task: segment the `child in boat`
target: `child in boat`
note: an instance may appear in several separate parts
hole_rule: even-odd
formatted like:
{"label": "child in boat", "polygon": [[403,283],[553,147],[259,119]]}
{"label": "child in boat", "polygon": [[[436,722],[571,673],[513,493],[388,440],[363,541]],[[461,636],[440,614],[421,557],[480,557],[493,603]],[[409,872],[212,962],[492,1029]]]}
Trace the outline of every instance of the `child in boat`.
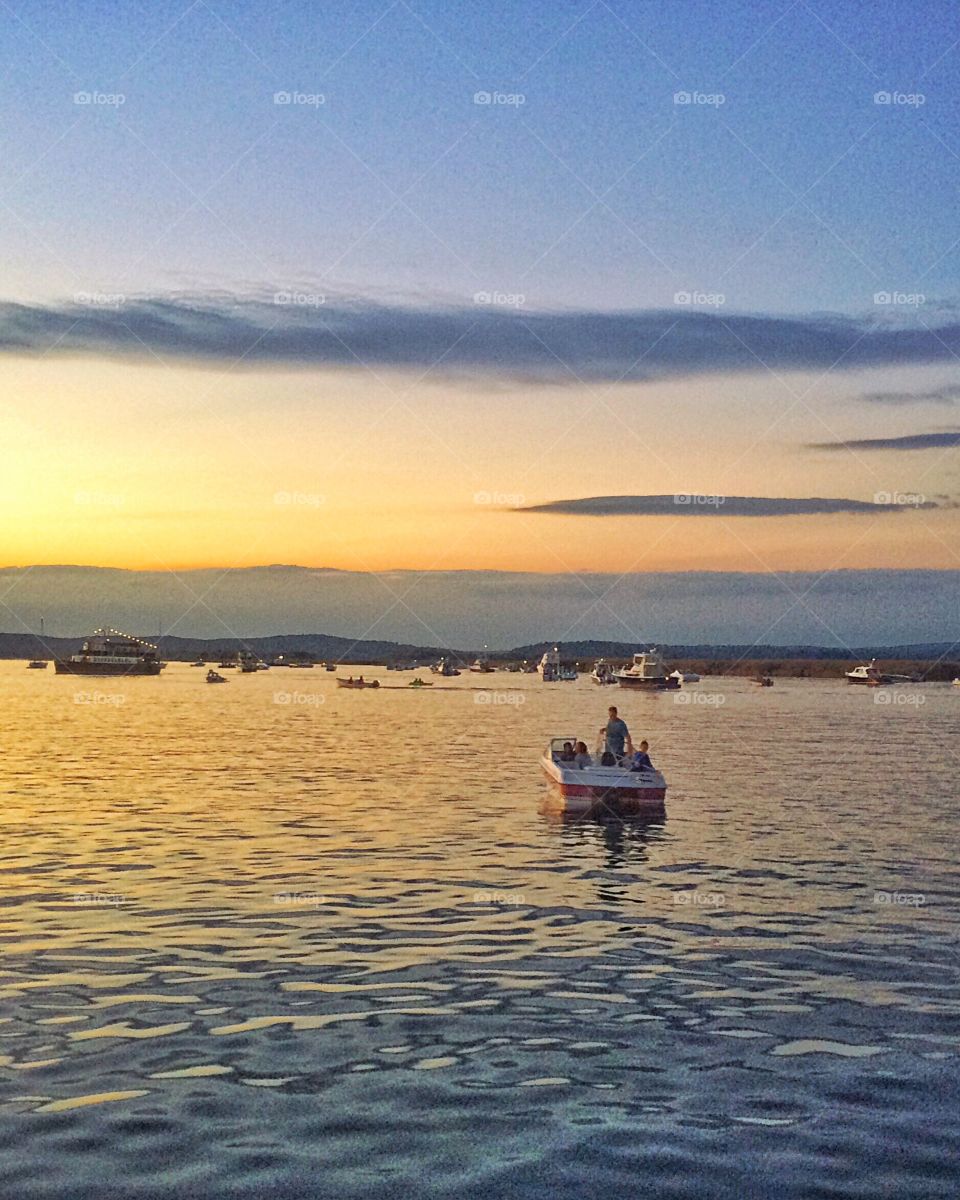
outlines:
{"label": "child in boat", "polygon": [[574,762],[578,769],[582,769],[593,765],[593,761],[584,742],[578,741],[575,748],[576,752]]}
{"label": "child in boat", "polygon": [[637,751],[633,756],[631,767],[632,771],[654,770],[653,765],[648,753],[649,745],[646,740],[642,740]]}

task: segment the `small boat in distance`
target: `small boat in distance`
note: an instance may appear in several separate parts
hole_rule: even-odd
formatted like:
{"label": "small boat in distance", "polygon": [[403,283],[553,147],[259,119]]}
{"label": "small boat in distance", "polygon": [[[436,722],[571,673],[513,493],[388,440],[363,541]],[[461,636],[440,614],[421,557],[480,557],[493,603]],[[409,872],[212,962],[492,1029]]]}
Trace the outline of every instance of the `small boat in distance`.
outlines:
{"label": "small boat in distance", "polygon": [[229,681],[225,677],[221,675],[215,670],[211,668],[208,671],[205,677],[205,681],[209,684],[225,683]]}
{"label": "small boat in distance", "polygon": [[30,660],[27,665],[27,669],[46,669],[49,663],[45,660]]}
{"label": "small boat in distance", "polygon": [[876,660],[872,659],[868,664],[863,664],[845,673],[845,677],[850,684],[855,684],[873,686],[879,686],[890,682],[892,678],[881,673],[876,665]]}
{"label": "small boat in distance", "polygon": [[356,689],[366,689],[370,688],[375,689],[380,687],[379,680],[366,681],[362,676],[355,680],[352,676],[346,679],[339,677],[336,681],[338,687]]}
{"label": "small boat in distance", "polygon": [[419,677],[409,682],[408,687],[414,688],[431,687],[435,685],[430,681],[426,681]]}
{"label": "small boat in distance", "polygon": [[54,659],[56,673],[61,674],[96,676],[158,676],[165,665],[160,661],[157,646],[138,638],[110,628],[99,628],[83,642],[80,652],[65,659]]}
{"label": "small boat in distance", "polygon": [[657,649],[652,647],[644,651],[635,653],[630,666],[616,672],[615,678],[621,687],[650,691],[667,690],[675,690],[680,688],[680,679],[674,674],[668,675],[661,657]]}
{"label": "small boat in distance", "polygon": [[573,736],[552,738],[540,761],[543,772],[551,784],[553,794],[547,806],[567,814],[580,815],[597,812],[627,813],[646,812],[663,812],[667,785],[663,774],[652,767],[636,771],[618,765],[605,767],[596,763],[581,767],[563,757],[579,740]]}
{"label": "small boat in distance", "polygon": [[544,682],[554,682],[560,679],[560,663],[559,646],[554,646],[552,650],[545,651],[537,666],[537,670]]}
{"label": "small boat in distance", "polygon": [[763,687],[771,687],[775,684],[773,678],[767,675],[758,675],[752,681],[757,685]]}
{"label": "small boat in distance", "polygon": [[337,665],[332,662],[328,662],[324,664],[324,669],[328,672],[335,672],[337,669]]}
{"label": "small boat in distance", "polygon": [[204,667],[206,664],[203,659],[199,657],[189,665],[192,667]]}
{"label": "small boat in distance", "polygon": [[431,667],[431,671],[444,677],[452,677],[459,676],[461,672],[456,668],[452,666],[445,657],[441,657],[436,664]]}
{"label": "small boat in distance", "polygon": [[591,678],[594,683],[598,685],[607,685],[616,684],[617,681],[614,669],[611,664],[607,663],[605,659],[601,658],[597,660],[591,674]]}
{"label": "small boat in distance", "polygon": [[681,672],[676,669],[670,673],[670,678],[675,678],[679,681],[681,685],[689,683],[701,682],[701,675],[695,672]]}
{"label": "small boat in distance", "polygon": [[470,665],[469,670],[476,673],[494,673],[494,668],[487,660],[484,656],[480,656]]}

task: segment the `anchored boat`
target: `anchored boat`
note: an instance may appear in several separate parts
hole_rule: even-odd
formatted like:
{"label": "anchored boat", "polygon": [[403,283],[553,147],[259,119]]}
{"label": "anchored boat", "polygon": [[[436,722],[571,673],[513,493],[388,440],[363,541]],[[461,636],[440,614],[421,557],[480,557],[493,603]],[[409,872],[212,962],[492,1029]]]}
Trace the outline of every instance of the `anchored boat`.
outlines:
{"label": "anchored boat", "polygon": [[584,814],[592,811],[633,812],[657,812],[664,808],[667,783],[661,772],[652,768],[633,770],[620,766],[602,766],[592,760],[590,765],[578,766],[576,762],[565,760],[566,747],[576,746],[578,738],[571,736],[552,738],[540,761],[542,769],[552,786],[552,806],[570,814]]}
{"label": "anchored boat", "polygon": [[365,681],[362,676],[358,679],[338,677],[336,681],[338,687],[345,688],[360,689],[371,688],[375,689],[380,687],[379,680]]}
{"label": "anchored boat", "polygon": [[634,654],[631,665],[615,673],[615,677],[620,686],[640,690],[675,690],[680,688],[681,681],[676,674],[667,674],[662,658],[656,648],[652,648]]}
{"label": "anchored boat", "polygon": [[55,659],[55,672],[61,674],[96,676],[129,676],[158,675],[165,665],[160,661],[157,646],[135,637],[110,628],[100,628],[83,642],[80,652],[65,659]]}

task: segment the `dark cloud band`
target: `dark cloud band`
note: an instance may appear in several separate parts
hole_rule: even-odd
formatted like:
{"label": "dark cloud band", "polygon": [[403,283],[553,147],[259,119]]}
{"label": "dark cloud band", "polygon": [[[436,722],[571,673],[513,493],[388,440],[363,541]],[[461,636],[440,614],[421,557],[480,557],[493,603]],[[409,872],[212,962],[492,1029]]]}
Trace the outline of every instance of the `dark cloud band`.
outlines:
{"label": "dark cloud band", "polygon": [[518,512],[594,516],[693,516],[774,517],[827,514],[869,514],[901,512],[909,508],[938,508],[938,504],[923,497],[892,495],[888,500],[871,502],[842,498],[791,498],[726,496],[684,493],[675,495],[619,496],[593,497],[555,501],[513,510]]}

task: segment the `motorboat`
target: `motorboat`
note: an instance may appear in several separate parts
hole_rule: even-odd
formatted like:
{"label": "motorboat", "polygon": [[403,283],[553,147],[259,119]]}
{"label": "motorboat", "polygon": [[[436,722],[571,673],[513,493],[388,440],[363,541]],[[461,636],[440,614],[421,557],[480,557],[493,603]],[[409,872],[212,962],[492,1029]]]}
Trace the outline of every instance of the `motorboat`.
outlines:
{"label": "motorboat", "polygon": [[335,672],[337,669],[337,664],[330,662],[324,664],[324,669],[328,672]]}
{"label": "motorboat", "polygon": [[445,657],[441,657],[441,659],[431,667],[431,671],[444,677],[450,677],[459,676],[461,672],[451,664]]}
{"label": "motorboat", "polygon": [[61,674],[96,676],[128,676],[159,675],[165,664],[160,661],[157,646],[138,638],[110,628],[99,628],[83,642],[80,652],[65,659],[55,659],[55,672]]}
{"label": "motorboat", "polygon": [[697,682],[701,682],[701,675],[695,672],[680,672],[677,668],[670,674],[669,678],[674,678],[678,680],[680,685]]}
{"label": "motorboat", "polygon": [[204,667],[206,664],[202,658],[198,658],[189,665],[192,667]]}
{"label": "motorboat", "polygon": [[364,680],[362,676],[355,680],[352,676],[346,679],[339,677],[336,681],[338,687],[356,689],[375,689],[380,687],[380,680]]}
{"label": "motorboat", "polygon": [[869,662],[844,673],[848,683],[871,686],[878,686],[891,682],[891,677],[881,673],[877,667],[875,658]]}
{"label": "motorboat", "polygon": [[49,663],[45,660],[30,660],[27,665],[28,669],[46,669]]}
{"label": "motorboat", "polygon": [[559,646],[554,646],[552,650],[545,651],[537,666],[537,671],[544,682],[554,682],[560,679],[560,663]]}
{"label": "motorboat", "polygon": [[409,682],[408,687],[415,688],[431,687],[435,685],[430,681],[426,681],[419,677]]}
{"label": "motorboat", "polygon": [[225,683],[229,681],[215,670],[211,668],[208,671],[205,677],[206,683],[211,684]]}
{"label": "motorboat", "polygon": [[254,666],[257,671],[264,671],[269,670],[269,665],[265,660],[259,659]]}
{"label": "motorboat", "polygon": [[634,654],[631,665],[616,672],[615,677],[620,686],[637,690],[674,690],[679,689],[681,682],[675,673],[668,675],[661,656],[656,648],[651,648]]}
{"label": "motorboat", "polygon": [[483,656],[479,656],[469,667],[469,671],[477,673],[494,673],[494,668]]}
{"label": "motorboat", "polygon": [[257,671],[257,660],[251,655],[244,653],[239,656],[238,663],[239,668],[242,673],[253,673]]}
{"label": "motorboat", "polygon": [[600,685],[608,685],[617,683],[615,671],[612,665],[608,663],[602,658],[596,662],[590,677],[595,684]]}
{"label": "motorboat", "polygon": [[664,808],[667,783],[662,773],[652,767],[636,771],[620,766],[603,766],[596,763],[579,768],[575,763],[561,760],[566,745],[575,746],[578,740],[575,736],[553,737],[540,759],[541,768],[552,786],[551,806],[571,815],[603,811],[616,813],[629,812],[659,812]]}

